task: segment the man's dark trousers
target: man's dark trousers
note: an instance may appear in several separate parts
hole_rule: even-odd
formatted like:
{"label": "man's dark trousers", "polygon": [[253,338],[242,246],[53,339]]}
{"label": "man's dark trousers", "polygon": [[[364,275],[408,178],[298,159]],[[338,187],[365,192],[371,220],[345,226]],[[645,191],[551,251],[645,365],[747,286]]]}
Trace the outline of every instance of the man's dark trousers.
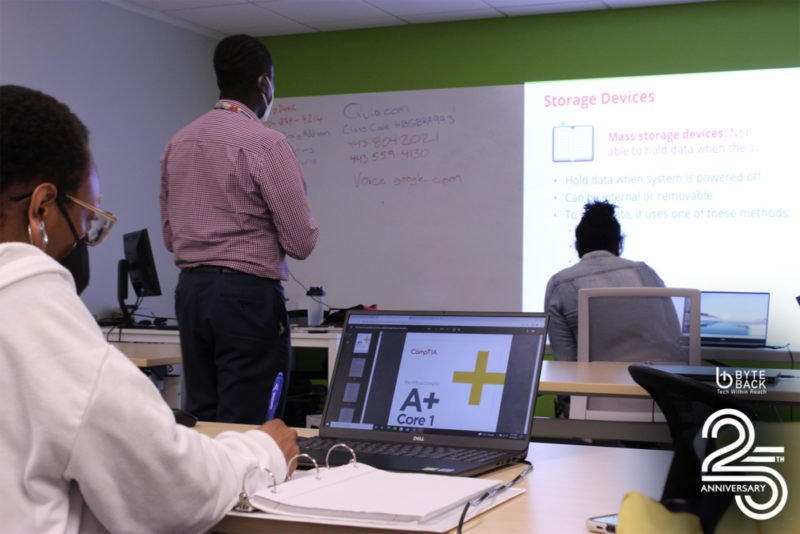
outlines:
{"label": "man's dark trousers", "polygon": [[290,328],[281,281],[263,278],[222,268],[200,267],[181,271],[175,295],[175,306],[179,329],[184,371],[185,386],[183,408],[201,420],[253,424],[261,424],[266,420],[270,394],[277,374],[283,371],[284,380],[276,417],[283,417],[291,365]]}

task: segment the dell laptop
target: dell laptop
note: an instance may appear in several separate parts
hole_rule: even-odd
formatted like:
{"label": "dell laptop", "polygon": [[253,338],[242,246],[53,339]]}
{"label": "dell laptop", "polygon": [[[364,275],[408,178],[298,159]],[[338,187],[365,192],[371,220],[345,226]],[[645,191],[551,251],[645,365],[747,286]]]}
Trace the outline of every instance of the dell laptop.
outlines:
{"label": "dell laptop", "polygon": [[320,467],[347,463],[354,453],[357,461],[382,469],[470,476],[524,459],[527,454],[547,329],[547,317],[545,313],[440,312],[377,311],[355,310],[348,312],[317,438],[299,438],[300,451],[314,457]]}
{"label": "dell laptop", "polygon": [[702,291],[701,296],[701,346],[708,347],[759,348],[766,346],[770,295],[766,292],[740,292]]}

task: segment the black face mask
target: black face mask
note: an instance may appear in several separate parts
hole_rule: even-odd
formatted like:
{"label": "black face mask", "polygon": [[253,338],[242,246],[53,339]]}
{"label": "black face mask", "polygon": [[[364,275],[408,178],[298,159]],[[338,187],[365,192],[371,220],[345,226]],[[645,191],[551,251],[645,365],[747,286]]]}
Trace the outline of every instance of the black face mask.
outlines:
{"label": "black face mask", "polygon": [[90,276],[90,270],[88,248],[85,238],[79,238],[74,247],[65,257],[60,260],[60,264],[70,271],[73,277],[78,295],[82,293],[89,284]]}
{"label": "black face mask", "polygon": [[85,237],[79,237],[77,232],[66,210],[58,197],[56,203],[59,209],[66,220],[75,240],[75,244],[71,251],[63,258],[60,260],[60,264],[70,271],[73,277],[78,295],[82,293],[89,284],[90,274],[90,270],[87,241]]}

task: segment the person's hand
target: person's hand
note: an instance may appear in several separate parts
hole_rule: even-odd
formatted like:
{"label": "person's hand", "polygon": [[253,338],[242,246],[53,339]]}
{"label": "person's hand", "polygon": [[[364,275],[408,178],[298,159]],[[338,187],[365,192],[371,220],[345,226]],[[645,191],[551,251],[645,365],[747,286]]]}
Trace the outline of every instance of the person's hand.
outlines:
{"label": "person's hand", "polygon": [[[275,440],[285,457],[286,462],[299,453],[299,448],[296,442],[297,438],[297,432],[293,429],[287,427],[283,421],[278,419],[273,419],[263,424],[259,429],[271,436]],[[297,462],[293,462],[286,476],[291,474],[297,466]]]}

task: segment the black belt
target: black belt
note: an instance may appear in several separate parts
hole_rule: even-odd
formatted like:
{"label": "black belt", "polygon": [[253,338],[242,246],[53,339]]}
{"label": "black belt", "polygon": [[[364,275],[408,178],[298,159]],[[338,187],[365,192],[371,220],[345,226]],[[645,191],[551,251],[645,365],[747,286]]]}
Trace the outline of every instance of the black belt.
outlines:
{"label": "black belt", "polygon": [[181,272],[191,272],[198,273],[196,272],[209,273],[229,273],[238,274],[255,277],[261,280],[273,282],[280,282],[277,280],[234,269],[228,267],[209,265],[199,265],[199,266],[183,268],[182,267]]}
{"label": "black belt", "polygon": [[227,273],[250,274],[242,271],[226,267],[210,265],[199,265],[201,266],[190,267],[181,269],[182,272],[195,272],[218,273]]}

